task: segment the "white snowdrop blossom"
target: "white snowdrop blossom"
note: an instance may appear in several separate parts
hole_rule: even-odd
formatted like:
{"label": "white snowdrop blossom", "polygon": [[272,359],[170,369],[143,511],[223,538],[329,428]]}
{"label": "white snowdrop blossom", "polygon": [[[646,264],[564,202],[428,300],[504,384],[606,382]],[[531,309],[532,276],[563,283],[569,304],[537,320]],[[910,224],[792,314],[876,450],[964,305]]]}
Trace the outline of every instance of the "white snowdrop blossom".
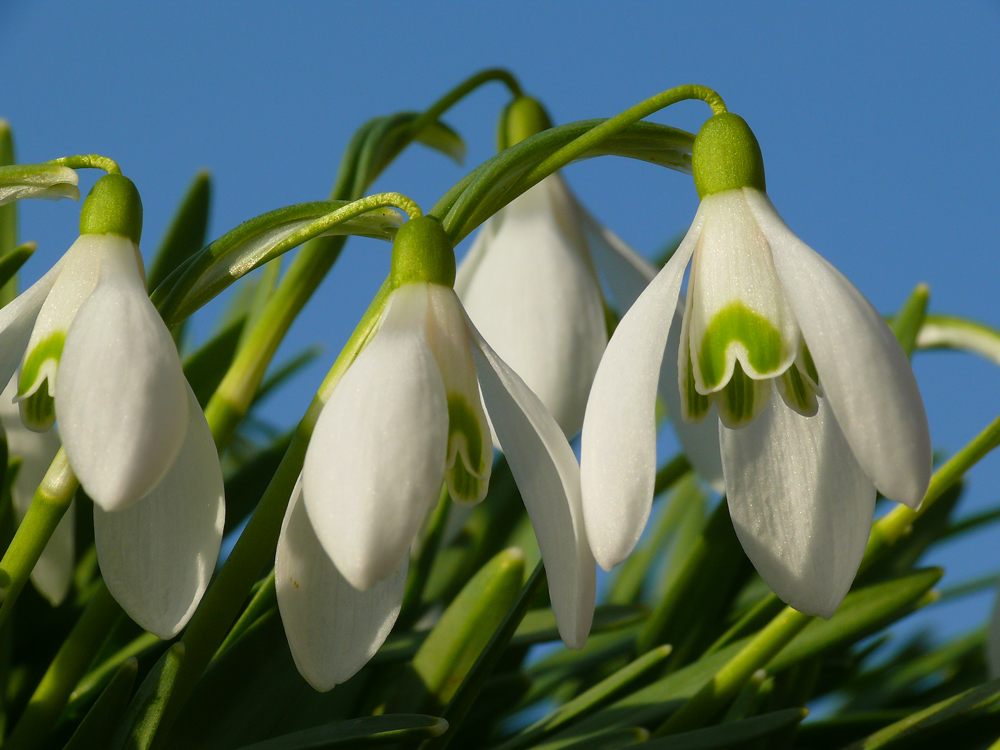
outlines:
{"label": "white snowdrop blossom", "polygon": [[[601,278],[610,294],[609,307],[623,315],[656,275],[656,268],[592,216],[579,201],[558,174],[547,177],[487,219],[457,270],[455,288],[470,318],[500,357],[519,375],[553,415],[569,439],[580,433],[590,388],[609,337]],[[717,432],[698,425],[688,425],[679,418],[680,402],[673,387],[661,393],[680,440],[702,478],[721,490],[722,472]],[[538,101],[523,96],[509,106],[501,122],[506,131],[503,146],[551,126]]]}
{"label": "white snowdrop blossom", "polygon": [[[560,635],[568,646],[581,648],[589,632],[595,601],[595,564],[586,538],[581,505],[578,464],[562,431],[540,401],[486,343],[470,321],[452,287],[455,263],[451,254],[450,276],[394,273],[400,281],[388,297],[375,332],[333,390],[318,419],[305,458],[303,470],[283,521],[276,557],[276,586],[280,610],[293,657],[302,675],[318,690],[327,690],[349,678],[368,661],[386,637],[400,611],[410,546],[426,514],[435,505],[445,482],[452,498],[460,504],[478,503],[486,494],[493,457],[490,427],[484,410],[488,410],[538,538]],[[409,251],[419,256],[443,238],[442,254],[452,252],[440,225],[431,218],[410,220],[400,231],[394,244],[393,265]]]}
{"label": "white snowdrop blossom", "polygon": [[[728,504],[737,535],[757,570],[778,596],[804,613],[830,617],[848,591],[864,553],[874,510],[876,488],[890,499],[917,508],[929,484],[932,448],[924,408],[909,361],[881,316],[849,281],[791,232],[766,196],[760,147],[743,119],[726,113],[710,119],[696,138],[693,165],[701,203],[692,225],[678,250],[620,323],[600,365],[587,408],[582,437],[582,488],[587,531],[597,561],[608,570],[632,550],[649,516],[655,470],[654,402],[658,380],[672,381],[681,401],[681,414],[688,423],[709,419],[718,423]],[[679,368],[661,373],[665,347],[677,347]],[[677,306],[687,262],[691,265],[685,305]]]}
{"label": "white snowdrop blossom", "polygon": [[[6,433],[9,460],[20,459],[20,467],[10,491],[16,522],[20,524],[32,501],[35,491],[60,447],[59,439],[54,430],[41,433],[28,430],[21,421],[18,407],[16,403],[17,376],[11,378],[0,396],[0,420]],[[75,518],[75,501],[73,501],[57,526],[31,572],[32,583],[42,596],[54,606],[61,604],[68,592],[72,581],[75,550],[74,528]]]}
{"label": "white snowdrop blossom", "polygon": [[184,376],[174,342],[147,294],[138,243],[142,219],[141,201],[132,182],[120,175],[108,175],[99,180],[81,208],[81,236],[42,278],[0,311],[0,377],[9,378],[20,364],[17,392],[21,421],[31,430],[44,432],[58,420],[62,443],[71,467],[95,505],[95,541],[102,574],[110,592],[137,623],[165,639],[173,636],[186,623],[206,588],[218,558],[224,518],[223,484],[217,451],[203,413]]}

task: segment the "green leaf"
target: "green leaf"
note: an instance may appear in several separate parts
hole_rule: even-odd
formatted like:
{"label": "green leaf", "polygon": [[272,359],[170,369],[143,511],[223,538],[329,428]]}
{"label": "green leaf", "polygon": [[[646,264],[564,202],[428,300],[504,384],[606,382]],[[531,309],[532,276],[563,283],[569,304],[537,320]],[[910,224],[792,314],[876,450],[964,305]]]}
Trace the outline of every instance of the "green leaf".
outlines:
{"label": "green leaf", "polygon": [[484,566],[463,589],[442,615],[417,652],[411,666],[399,681],[397,689],[387,705],[387,710],[393,713],[430,710],[437,712],[449,703],[478,657],[518,596],[523,579],[524,556],[520,549],[512,548],[500,553]]}
{"label": "green leaf", "polygon": [[[528,610],[511,640],[511,646],[526,646],[559,640],[554,611],[550,608]],[[607,632],[630,626],[642,621],[648,616],[648,610],[640,605],[600,605],[595,610],[591,633]]]}
{"label": "green leaf", "polygon": [[466,146],[460,135],[449,126],[441,121],[437,121],[422,129],[416,136],[417,141],[449,157],[458,164],[462,164],[466,155]]}
{"label": "green leaf", "polygon": [[559,728],[598,710],[647,679],[653,671],[662,666],[672,647],[667,645],[655,648],[572,700],[564,704],[548,715],[498,747],[497,750],[516,750],[527,747],[552,734]]}
{"label": "green leaf", "polygon": [[884,711],[856,712],[836,715],[822,720],[804,722],[800,725],[797,741],[801,746],[816,750],[843,748],[846,744],[875,732],[888,725],[905,718],[910,715],[912,709],[897,709]]}
{"label": "green leaf", "polygon": [[917,349],[954,349],[968,351],[979,355],[995,363],[1000,364],[1000,332],[994,328],[976,321],[956,316],[936,315],[928,315],[917,337]]}
{"label": "green leaf", "polygon": [[184,372],[200,405],[204,408],[229,369],[237,350],[237,346],[244,327],[245,318],[240,318],[218,332],[197,350],[186,358],[184,364]]}
{"label": "green leaf", "polygon": [[265,377],[254,396],[253,403],[256,404],[272,392],[280,387],[301,370],[319,358],[323,351],[323,346],[316,344],[298,353],[277,366]]}
{"label": "green leaf", "polygon": [[617,728],[605,731],[598,731],[585,738],[564,742],[559,742],[544,746],[550,750],[614,750],[627,747],[632,748],[638,743],[645,743],[649,736],[649,731],[638,727],[630,727],[628,728]]}
{"label": "green leaf", "polygon": [[966,747],[973,747],[974,738],[967,724],[972,719],[986,713],[995,714],[990,727],[981,739],[996,738],[996,714],[1000,705],[1000,680],[994,680],[979,687],[954,696],[913,714],[849,746],[846,750],[872,750],[887,748],[945,747],[956,739],[953,733],[958,727],[962,727],[962,744]]}
{"label": "green leaf", "polygon": [[766,747],[778,746],[777,737],[782,736],[787,737],[809,712],[804,708],[792,708],[738,721],[651,740],[642,746],[650,750],[722,750],[728,748],[748,748],[763,740],[767,740]]}
{"label": "green leaf", "polygon": [[228,533],[239,525],[256,507],[277,469],[292,439],[292,433],[286,433],[275,440],[268,446],[257,451],[245,459],[238,468],[225,478],[226,517],[224,529],[224,535]]}
{"label": "green leaf", "polygon": [[204,246],[207,233],[212,187],[210,174],[203,170],[195,176],[174,216],[173,220],[162,239],[148,273],[148,289],[153,290],[179,266]]}
{"label": "green leaf", "polygon": [[929,295],[929,287],[921,282],[914,290],[889,325],[907,356],[911,356],[916,347],[919,332],[925,321]]}
{"label": "green leaf", "polygon": [[134,657],[129,657],[120,665],[107,685],[65,746],[63,750],[104,750],[112,739],[112,735],[128,704],[138,669],[138,660]]}
{"label": "green leaf", "polygon": [[94,667],[79,681],[71,694],[67,707],[69,713],[75,713],[90,702],[97,693],[105,687],[125,662],[132,658],[142,656],[165,643],[152,633],[144,633]]}
{"label": "green leaf", "polygon": [[387,744],[397,742],[413,742],[439,736],[447,730],[448,724],[442,719],[430,716],[402,714],[391,714],[360,718],[308,729],[244,746],[239,750],[329,750]]}
{"label": "green leaf", "polygon": [[148,750],[152,743],[171,692],[185,651],[183,644],[177,643],[167,650],[141,684],[132,700],[128,706],[110,746],[114,750]]}
{"label": "green leaf", "polygon": [[19,270],[32,255],[37,247],[37,243],[33,242],[28,242],[0,255],[0,286],[5,285],[13,279]]}

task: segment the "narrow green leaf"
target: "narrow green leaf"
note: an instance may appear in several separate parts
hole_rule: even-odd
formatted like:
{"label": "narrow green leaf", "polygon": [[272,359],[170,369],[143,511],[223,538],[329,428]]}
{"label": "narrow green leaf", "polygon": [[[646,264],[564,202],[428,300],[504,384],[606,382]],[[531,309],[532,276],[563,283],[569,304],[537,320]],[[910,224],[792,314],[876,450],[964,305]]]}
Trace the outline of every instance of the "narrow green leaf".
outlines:
{"label": "narrow green leaf", "polygon": [[184,655],[184,645],[178,642],[167,650],[141,684],[136,694],[128,706],[110,746],[114,750],[147,750],[152,743]]}
{"label": "narrow green leaf", "polygon": [[197,350],[184,359],[184,372],[200,405],[204,408],[227,372],[235,354],[244,326],[245,318],[240,318],[218,332]]}
{"label": "narrow green leaf", "polygon": [[151,633],[143,633],[93,668],[79,681],[70,696],[66,709],[71,713],[75,713],[90,702],[99,691],[106,689],[106,686],[123,664],[132,658],[143,656],[156,648],[164,645],[163,641]]}
{"label": "narrow green leaf", "polygon": [[[551,608],[528,610],[511,640],[511,646],[526,646],[559,640],[559,636],[554,613]],[[649,611],[641,605],[601,605],[595,609],[591,633],[607,632],[630,626],[645,620]]]}
{"label": "narrow green leaf", "polygon": [[558,742],[543,746],[550,750],[616,750],[627,747],[632,748],[638,743],[645,743],[649,736],[649,731],[639,727],[628,727],[596,732],[585,738],[562,742]]}
{"label": "narrow green leaf", "polygon": [[517,750],[534,744],[553,733],[561,727],[590,714],[616,699],[629,690],[634,689],[643,681],[649,678],[651,673],[663,664],[670,652],[671,646],[667,645],[655,648],[559,708],[498,747],[497,750]]}
{"label": "narrow green leaf", "polygon": [[[13,202],[9,204],[0,206],[0,259],[14,251],[18,243],[17,204]],[[12,165],[16,162],[13,138],[9,124],[5,119],[0,119],[0,167]],[[16,297],[17,293],[17,283],[5,283],[0,290],[0,308]]]}
{"label": "narrow green leaf", "polygon": [[975,531],[1000,519],[1000,508],[993,508],[993,509],[961,518],[955,520],[942,531],[937,541],[942,541],[956,537],[972,531]]}
{"label": "narrow green leaf", "polygon": [[275,367],[263,380],[254,397],[253,404],[257,403],[276,390],[301,370],[316,360],[323,352],[323,347],[318,344],[307,348],[291,357]]}
{"label": "narrow green leaf", "polygon": [[285,433],[266,447],[261,449],[244,459],[237,469],[225,477],[226,517],[223,534],[227,534],[239,525],[255,508],[275,473],[292,439],[292,433]]}
{"label": "narrow green leaf", "polygon": [[206,239],[212,190],[211,177],[208,172],[202,171],[195,176],[162,239],[149,270],[147,280],[149,290],[153,290],[175,269],[204,246]]}
{"label": "narrow green leaf", "polygon": [[448,729],[446,720],[431,716],[402,714],[389,714],[355,719],[308,729],[244,746],[239,750],[329,750],[403,742],[414,742],[439,736]]}
{"label": "narrow green leaf", "polygon": [[28,242],[0,255],[0,286],[4,286],[13,279],[19,270],[32,255],[37,248],[37,243],[33,242]]}
{"label": "narrow green leaf", "polygon": [[138,669],[138,660],[134,657],[129,657],[118,667],[110,681],[86,715],[63,750],[104,750],[112,739],[112,735],[128,704]]}
{"label": "narrow green leaf", "polygon": [[890,326],[905,353],[910,357],[916,347],[919,332],[925,321],[929,295],[929,287],[921,282],[914,290],[891,322]]}
{"label": "narrow green leaf", "polygon": [[523,579],[524,556],[520,549],[512,548],[500,553],[484,566],[463,589],[443,614],[422,644],[387,705],[387,711],[395,713],[430,710],[436,713],[449,703],[498,626],[518,596]]}
{"label": "narrow green leaf", "polygon": [[766,746],[778,746],[777,737],[788,737],[789,730],[793,730],[808,714],[808,710],[801,708],[793,708],[774,712],[734,722],[651,740],[642,746],[650,750],[722,750],[726,748],[747,748],[750,744],[767,740]]}
{"label": "narrow green leaf", "polygon": [[995,363],[1000,364],[1000,332],[992,327],[979,322],[956,316],[936,315],[928,315],[918,335],[916,344],[918,349],[952,349],[968,351],[979,355]]}
{"label": "narrow green leaf", "polygon": [[[909,716],[849,746],[846,750],[873,750],[886,748],[944,747],[955,740],[954,730],[976,716],[987,712],[996,713],[1000,699],[1000,680],[995,680],[947,699]],[[971,747],[973,739],[967,727],[963,727],[962,740],[964,746]],[[992,735],[996,735],[995,720]]]}
{"label": "narrow green leaf", "polygon": [[416,140],[424,145],[440,152],[447,156],[461,166],[466,155],[466,146],[460,135],[448,125],[440,121],[436,121],[423,129],[416,135]]}
{"label": "narrow green leaf", "polygon": [[875,732],[888,725],[904,719],[910,715],[913,709],[895,709],[882,711],[854,712],[832,716],[821,720],[804,722],[800,725],[797,740],[802,746],[815,750],[832,750],[843,747],[851,742]]}

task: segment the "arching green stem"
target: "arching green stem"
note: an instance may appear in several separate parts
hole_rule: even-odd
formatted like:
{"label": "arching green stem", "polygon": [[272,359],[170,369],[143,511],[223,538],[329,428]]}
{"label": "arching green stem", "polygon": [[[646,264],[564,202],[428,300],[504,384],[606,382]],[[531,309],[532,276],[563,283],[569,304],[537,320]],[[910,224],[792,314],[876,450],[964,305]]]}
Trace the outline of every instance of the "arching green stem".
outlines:
{"label": "arching green stem", "polygon": [[46,163],[64,166],[75,169],[93,168],[103,170],[109,174],[121,175],[121,169],[115,161],[108,157],[96,154],[88,154],[63,157],[51,160]]}

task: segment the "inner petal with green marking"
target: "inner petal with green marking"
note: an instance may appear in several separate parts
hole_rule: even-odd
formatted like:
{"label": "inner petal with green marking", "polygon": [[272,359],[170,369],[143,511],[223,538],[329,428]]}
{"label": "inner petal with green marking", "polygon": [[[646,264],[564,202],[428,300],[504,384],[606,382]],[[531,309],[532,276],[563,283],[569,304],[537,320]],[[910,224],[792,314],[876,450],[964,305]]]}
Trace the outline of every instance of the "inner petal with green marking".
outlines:
{"label": "inner petal with green marking", "polygon": [[730,378],[737,360],[759,377],[773,376],[778,374],[788,355],[781,333],[768,319],[752,310],[741,302],[732,302],[713,315],[701,339],[697,360],[702,380],[707,391],[715,391],[725,386]]}
{"label": "inner petal with green marking", "polygon": [[446,468],[446,479],[453,501],[466,504],[478,502],[484,496],[489,477],[488,469],[492,460],[492,444],[483,440],[484,432],[474,409],[463,394],[452,392],[447,395],[449,419],[449,432]]}
{"label": "inner petal with green marking", "polygon": [[57,331],[50,334],[25,354],[18,384],[18,400],[20,404],[21,419],[25,426],[34,431],[43,432],[51,428],[55,421],[54,394],[58,366],[65,341],[65,332]]}

